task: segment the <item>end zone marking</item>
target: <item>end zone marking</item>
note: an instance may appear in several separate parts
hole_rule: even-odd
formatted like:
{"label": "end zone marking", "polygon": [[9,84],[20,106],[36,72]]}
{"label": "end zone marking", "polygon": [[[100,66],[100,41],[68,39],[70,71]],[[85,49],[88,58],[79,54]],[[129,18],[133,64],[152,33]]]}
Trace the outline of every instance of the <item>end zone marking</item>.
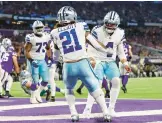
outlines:
{"label": "end zone marking", "polygon": [[[29,119],[33,121],[40,120],[51,120],[66,119],[71,119],[71,115],[69,114],[65,114],[63,115],[48,115],[42,116],[44,115],[39,116],[0,116],[1,117],[0,120],[1,121],[24,121],[29,120]],[[118,112],[116,117],[134,116],[142,116],[157,115],[162,115],[162,110],[147,110],[143,111],[139,111],[123,112]],[[94,113],[92,114],[91,114],[90,118],[98,117],[102,117],[104,115],[101,113]],[[86,118],[86,116],[82,114],[78,115],[81,117],[79,118]],[[151,122],[154,123],[156,122]]]}

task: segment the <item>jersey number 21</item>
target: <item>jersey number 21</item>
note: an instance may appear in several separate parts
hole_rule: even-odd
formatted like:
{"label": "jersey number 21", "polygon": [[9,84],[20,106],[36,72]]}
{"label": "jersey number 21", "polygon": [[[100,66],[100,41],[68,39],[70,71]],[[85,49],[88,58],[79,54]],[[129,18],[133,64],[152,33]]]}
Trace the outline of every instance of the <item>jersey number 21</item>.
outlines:
{"label": "jersey number 21", "polygon": [[[70,31],[67,31],[60,33],[59,38],[60,36],[60,40],[64,40],[62,39],[66,38],[66,40],[62,42],[63,50],[64,54],[66,54],[72,52],[77,51],[82,49],[81,45],[79,43],[77,35],[75,29],[71,29]],[[74,45],[70,44],[73,42],[72,41],[74,41],[75,45]],[[72,39],[71,37],[72,34]]]}

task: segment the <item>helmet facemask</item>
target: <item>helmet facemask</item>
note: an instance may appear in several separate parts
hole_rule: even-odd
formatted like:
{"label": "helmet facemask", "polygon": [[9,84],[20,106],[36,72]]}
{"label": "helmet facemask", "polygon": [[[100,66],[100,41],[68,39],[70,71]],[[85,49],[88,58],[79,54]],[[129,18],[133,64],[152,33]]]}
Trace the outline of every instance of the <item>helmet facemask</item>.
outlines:
{"label": "helmet facemask", "polygon": [[108,33],[113,33],[115,31],[118,26],[119,25],[115,24],[106,22],[104,23],[105,29]]}
{"label": "helmet facemask", "polygon": [[33,28],[33,32],[36,34],[41,36],[42,35],[44,31],[44,27],[42,26],[38,27]]}

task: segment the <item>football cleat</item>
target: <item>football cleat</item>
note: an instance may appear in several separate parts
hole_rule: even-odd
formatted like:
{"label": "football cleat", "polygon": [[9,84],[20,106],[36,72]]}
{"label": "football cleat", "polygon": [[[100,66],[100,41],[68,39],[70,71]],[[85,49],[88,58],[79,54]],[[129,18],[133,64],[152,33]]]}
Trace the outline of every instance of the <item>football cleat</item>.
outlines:
{"label": "football cleat", "polygon": [[121,88],[125,94],[126,92],[127,94],[127,90],[126,87],[122,86]]}
{"label": "football cleat", "polygon": [[105,116],[104,114],[104,122],[111,122],[112,121],[112,117],[110,115],[106,114]]}
{"label": "football cleat", "polygon": [[10,96],[9,91],[6,91],[4,95],[2,96],[5,98],[9,98]]}
{"label": "football cleat", "polygon": [[81,95],[82,94],[81,89],[78,88],[76,91],[77,93]]}
{"label": "football cleat", "polygon": [[51,100],[49,101],[54,102],[55,102],[55,96],[51,96]]}
{"label": "football cleat", "polygon": [[46,101],[49,101],[50,100],[51,92],[52,91],[48,90],[46,92]]}
{"label": "football cleat", "polygon": [[13,95],[9,94],[9,97],[15,97]]}
{"label": "football cleat", "polygon": [[71,118],[72,122],[78,122],[79,120],[79,116],[77,115],[72,115]]}
{"label": "football cleat", "polygon": [[117,114],[116,113],[114,110],[114,108],[110,108],[109,106],[108,110],[108,114],[112,117],[116,117]]}
{"label": "football cleat", "polygon": [[6,98],[2,95],[0,95],[0,98]]}

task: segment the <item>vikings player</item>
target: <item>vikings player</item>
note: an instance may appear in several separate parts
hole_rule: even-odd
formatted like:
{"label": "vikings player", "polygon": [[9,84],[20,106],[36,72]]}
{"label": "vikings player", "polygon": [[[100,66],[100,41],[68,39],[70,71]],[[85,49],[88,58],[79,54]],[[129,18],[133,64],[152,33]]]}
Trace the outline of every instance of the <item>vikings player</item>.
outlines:
{"label": "vikings player", "polygon": [[[45,55],[47,50],[50,50],[50,46],[49,48],[47,45],[50,39],[49,35],[45,34],[43,30],[44,26],[42,22],[40,21],[35,21],[32,26],[33,29],[33,33],[31,34],[26,35],[25,42],[26,40],[25,49],[25,55],[29,62],[30,62],[31,68],[32,77],[34,81],[33,82],[31,86],[31,95],[30,102],[33,103],[38,102],[36,101],[42,102],[42,100],[40,96],[40,92],[44,89],[48,87],[46,87],[47,85],[49,80],[49,76],[48,67],[45,61]],[[42,80],[41,85],[40,83],[40,87],[38,90],[37,86],[39,86],[39,75],[41,76]],[[48,55],[49,57],[51,56],[49,55]]]}
{"label": "vikings player", "polygon": [[[121,89],[122,89],[125,94],[127,91],[126,85],[128,81],[129,75],[129,74],[124,68],[123,64],[120,62],[119,63],[119,68],[121,76],[122,81],[122,85],[123,85]],[[124,50],[125,54],[127,58],[127,60],[129,63],[130,66],[130,62],[133,55],[132,52],[131,48],[132,49],[130,45],[125,41],[123,42]]]}
{"label": "vikings player", "polygon": [[52,29],[51,35],[52,39],[57,47],[60,51],[62,56],[63,56],[63,63],[64,61],[63,68],[63,80],[65,84],[66,88],[65,95],[67,102],[68,102],[71,114],[72,121],[79,121],[79,116],[75,106],[75,98],[73,90],[74,86],[75,86],[78,79],[79,78],[84,84],[88,89],[90,93],[95,99],[96,101],[100,106],[102,110],[104,118],[105,121],[109,121],[108,113],[107,108],[104,97],[104,93],[103,92],[100,88],[100,86],[96,77],[93,71],[93,69],[89,62],[86,50],[86,38],[90,44],[100,51],[106,52],[110,51],[103,48],[105,48],[102,43],[100,43],[91,35],[89,31],[90,31],[86,23],[82,22],[77,22],[77,14],[74,8],[73,8],[69,6],[63,6],[59,11],[57,15],[58,15],[59,27],[53,30]]}
{"label": "vikings player", "polygon": [[[19,72],[19,68],[17,58],[17,54],[18,53],[14,52],[13,48],[9,48],[12,47],[12,44],[10,39],[6,38],[4,39],[3,39],[2,43],[6,51],[6,52],[3,53],[1,59],[2,57],[2,63],[1,61],[2,69],[3,69],[1,73],[2,78],[1,81],[3,86],[4,84],[5,90],[5,97],[9,98],[10,97],[10,93],[9,92],[12,86],[13,80],[13,79],[11,75],[13,71],[13,68],[17,74],[18,76]],[[0,93],[2,93],[2,87],[0,90]]]}
{"label": "vikings player", "polygon": [[[104,25],[92,31],[92,35],[99,41],[103,43],[107,48],[108,49],[112,50],[112,52],[110,53],[100,52],[92,47],[90,45],[88,48],[88,55],[93,58],[96,62],[95,68],[94,69],[95,73],[98,77],[101,83],[104,76],[105,76],[111,81],[112,85],[110,93],[110,99],[109,108],[108,110],[110,118],[114,116],[115,115],[115,111],[114,110],[118,95],[119,95],[120,87],[120,73],[115,61],[116,61],[116,56],[118,55],[120,59],[120,60],[124,66],[124,67],[128,72],[130,71],[130,67],[128,66],[128,62],[127,62],[123,47],[124,34],[124,30],[117,27],[120,23],[120,19],[118,13],[117,13],[114,11],[109,11],[104,18]],[[91,109],[94,102],[94,99],[89,95],[87,100],[87,104],[85,108],[83,113],[88,115],[89,114],[91,113]]]}

